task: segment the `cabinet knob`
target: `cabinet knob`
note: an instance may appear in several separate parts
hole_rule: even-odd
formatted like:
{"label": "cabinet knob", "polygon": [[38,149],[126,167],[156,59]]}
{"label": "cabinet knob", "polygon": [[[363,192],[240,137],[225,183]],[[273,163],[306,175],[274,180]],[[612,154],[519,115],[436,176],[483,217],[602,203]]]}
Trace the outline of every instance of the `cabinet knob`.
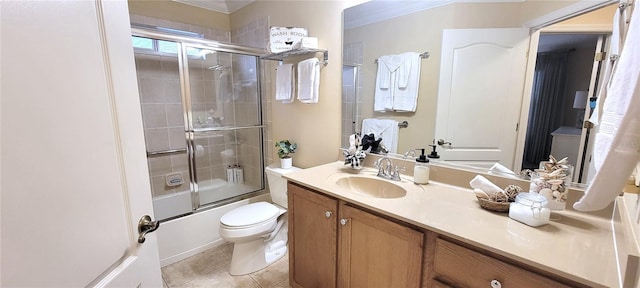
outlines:
{"label": "cabinet knob", "polygon": [[492,280],[491,280],[490,284],[492,288],[501,288],[501,282],[498,280],[494,279]]}
{"label": "cabinet knob", "polygon": [[347,224],[348,220],[349,219],[346,219],[342,218],[344,219],[340,219],[340,224],[344,226],[345,225]]}
{"label": "cabinet knob", "polygon": [[326,218],[330,218],[332,215],[332,211],[328,210],[326,211],[325,212],[325,216]]}

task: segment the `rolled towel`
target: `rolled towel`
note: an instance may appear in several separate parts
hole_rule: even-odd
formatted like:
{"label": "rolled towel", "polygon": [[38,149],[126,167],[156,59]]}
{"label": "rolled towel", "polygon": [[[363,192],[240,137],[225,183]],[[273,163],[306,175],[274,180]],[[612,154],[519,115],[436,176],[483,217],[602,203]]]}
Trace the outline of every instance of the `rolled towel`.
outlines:
{"label": "rolled towel", "polygon": [[511,174],[515,174],[513,171],[497,162],[488,170],[491,172],[497,172]]}
{"label": "rolled towel", "polygon": [[504,191],[499,187],[492,183],[491,181],[480,175],[478,175],[472,179],[469,183],[471,187],[475,189],[479,189],[486,193],[491,199],[495,199],[495,195],[499,193],[504,193]]}

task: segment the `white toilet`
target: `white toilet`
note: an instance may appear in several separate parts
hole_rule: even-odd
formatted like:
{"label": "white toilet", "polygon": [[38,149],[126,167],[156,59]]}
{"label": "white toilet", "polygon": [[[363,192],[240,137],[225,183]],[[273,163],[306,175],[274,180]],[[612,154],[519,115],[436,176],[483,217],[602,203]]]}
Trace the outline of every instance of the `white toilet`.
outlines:
{"label": "white toilet", "polygon": [[286,254],[287,250],[287,187],[287,181],[281,175],[302,169],[294,167],[287,169],[281,169],[276,164],[265,168],[270,192],[273,203],[263,202],[253,203],[239,207],[228,212],[221,217],[219,232],[222,238],[229,242],[235,243],[229,273],[233,275],[245,275],[263,269]]}

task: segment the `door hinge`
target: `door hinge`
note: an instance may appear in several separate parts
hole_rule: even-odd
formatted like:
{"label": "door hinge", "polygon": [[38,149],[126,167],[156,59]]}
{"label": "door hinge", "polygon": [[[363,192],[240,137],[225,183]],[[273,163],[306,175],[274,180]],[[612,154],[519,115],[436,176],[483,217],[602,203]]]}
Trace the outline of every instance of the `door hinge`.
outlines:
{"label": "door hinge", "polygon": [[590,129],[594,128],[594,126],[592,122],[588,121],[584,121],[583,124],[583,128]]}
{"label": "door hinge", "polygon": [[605,60],[606,56],[606,52],[597,52],[594,57],[594,61],[601,61]]}
{"label": "door hinge", "polygon": [[516,132],[519,131],[519,123],[520,122],[516,123],[516,129],[515,130]]}

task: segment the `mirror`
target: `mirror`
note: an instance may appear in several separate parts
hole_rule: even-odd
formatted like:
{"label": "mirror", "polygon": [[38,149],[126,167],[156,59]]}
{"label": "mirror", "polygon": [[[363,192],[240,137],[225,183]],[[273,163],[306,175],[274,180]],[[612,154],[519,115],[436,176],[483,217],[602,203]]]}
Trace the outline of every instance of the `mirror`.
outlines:
{"label": "mirror", "polygon": [[[550,23],[602,7],[615,1],[503,1],[475,3],[444,1],[407,1],[400,4],[396,1],[370,1],[344,10],[343,27],[343,121],[342,146],[349,146],[348,136],[355,131],[361,131],[362,120],[367,118],[390,119],[408,123],[407,128],[399,128],[396,153],[401,155],[408,151],[418,148],[428,148],[438,137],[436,133],[436,116],[438,108],[438,89],[440,77],[444,29],[509,28],[529,27],[534,31]],[[420,53],[428,52],[430,57],[419,60],[421,65],[416,112],[374,112],[374,103],[373,99],[377,69],[376,59],[382,56],[399,54],[410,51]],[[520,149],[520,155],[510,163],[500,163],[514,170],[521,170],[522,166],[522,152],[524,144],[524,137],[519,136],[516,149]],[[516,95],[521,99],[516,114],[526,110],[520,120],[527,119],[529,96]],[[559,37],[549,37],[549,43],[542,34],[540,47],[551,45]],[[564,117],[575,127],[579,111]],[[594,37],[589,37],[590,44],[595,51]],[[500,113],[500,108],[490,109],[495,113]],[[491,167],[485,163],[481,163],[484,169]],[[572,91],[588,90],[589,86]],[[466,127],[455,127],[463,132]],[[605,22],[610,20],[612,16],[608,16]],[[438,147],[439,152],[446,147]]]}

